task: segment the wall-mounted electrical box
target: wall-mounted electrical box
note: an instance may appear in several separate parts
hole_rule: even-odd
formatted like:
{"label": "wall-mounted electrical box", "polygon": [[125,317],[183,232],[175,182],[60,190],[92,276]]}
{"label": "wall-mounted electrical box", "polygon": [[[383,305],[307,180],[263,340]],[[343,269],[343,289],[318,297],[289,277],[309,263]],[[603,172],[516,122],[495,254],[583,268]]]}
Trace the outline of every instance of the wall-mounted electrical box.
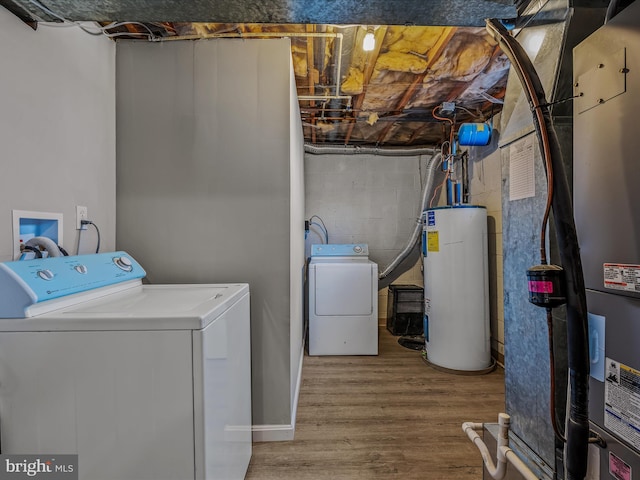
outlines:
{"label": "wall-mounted electrical box", "polygon": [[19,260],[22,254],[20,246],[25,243],[31,238],[41,236],[49,238],[58,245],[62,245],[63,241],[63,215],[60,213],[38,212],[32,211],[12,210],[13,224],[13,254],[14,260]]}

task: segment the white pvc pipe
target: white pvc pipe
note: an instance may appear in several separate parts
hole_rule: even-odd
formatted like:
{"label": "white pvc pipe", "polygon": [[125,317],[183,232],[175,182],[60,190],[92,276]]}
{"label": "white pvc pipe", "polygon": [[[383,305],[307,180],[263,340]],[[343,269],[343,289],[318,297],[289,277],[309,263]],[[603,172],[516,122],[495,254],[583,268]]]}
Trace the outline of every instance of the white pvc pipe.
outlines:
{"label": "white pvc pipe", "polygon": [[505,477],[506,471],[506,459],[501,453],[500,446],[504,446],[505,438],[508,445],[508,426],[505,428],[503,424],[503,418],[499,415],[500,429],[498,437],[497,464],[494,464],[487,446],[475,430],[481,430],[485,424],[479,423],[473,423],[467,422],[462,425],[463,430],[479,450],[483,459],[486,468],[489,474],[496,480],[501,480]]}
{"label": "white pvc pipe", "polygon": [[507,447],[503,447],[504,452],[503,454],[508,462],[512,464],[524,478],[526,480],[540,480],[538,476],[533,473],[529,468],[517,455],[513,450]]}
{"label": "white pvc pipe", "polygon": [[480,436],[475,432],[484,428],[484,423],[478,423],[466,422],[462,424],[462,429],[479,450],[483,459],[486,468],[489,474],[496,480],[502,480],[506,476],[507,462],[511,463],[526,480],[540,480],[516,454],[509,446],[508,432],[510,425],[510,416],[504,413],[500,413],[498,418],[499,428],[497,443],[497,461],[495,465],[486,445]]}

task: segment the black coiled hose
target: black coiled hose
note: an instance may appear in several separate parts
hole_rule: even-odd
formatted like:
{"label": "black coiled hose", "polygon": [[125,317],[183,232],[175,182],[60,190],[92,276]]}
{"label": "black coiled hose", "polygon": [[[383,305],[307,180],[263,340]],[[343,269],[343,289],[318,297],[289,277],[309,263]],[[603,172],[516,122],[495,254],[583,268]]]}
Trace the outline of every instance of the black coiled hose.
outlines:
{"label": "black coiled hose", "polygon": [[532,110],[536,130],[545,162],[545,169],[554,191],[552,202],[553,216],[561,263],[566,275],[567,299],[567,333],[570,399],[569,415],[566,424],[566,433],[565,467],[567,480],[583,480],[586,475],[589,434],[588,411],[588,390],[589,366],[587,312],[585,288],[581,261],[573,214],[572,200],[558,140],[552,122],[543,87],[532,63],[524,50],[498,20],[488,19],[487,30],[493,36],[509,59],[517,74]]}

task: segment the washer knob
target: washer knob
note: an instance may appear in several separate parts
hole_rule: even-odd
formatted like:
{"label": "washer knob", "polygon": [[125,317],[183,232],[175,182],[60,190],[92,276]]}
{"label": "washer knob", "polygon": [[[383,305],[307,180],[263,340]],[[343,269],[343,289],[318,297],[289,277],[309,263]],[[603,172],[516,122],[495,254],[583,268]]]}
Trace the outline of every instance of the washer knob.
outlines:
{"label": "washer knob", "polygon": [[128,272],[132,271],[132,263],[130,259],[126,257],[115,257],[113,261],[117,267],[123,270]]}
{"label": "washer knob", "polygon": [[87,272],[87,268],[85,265],[79,264],[81,265],[77,265],[73,268],[79,273],[82,274],[86,274]]}
{"label": "washer knob", "polygon": [[353,249],[355,253],[362,253],[363,249],[362,246],[358,245],[355,245]]}
{"label": "washer knob", "polygon": [[47,281],[53,280],[54,276],[53,272],[47,269],[43,270],[39,270],[37,273],[40,278]]}

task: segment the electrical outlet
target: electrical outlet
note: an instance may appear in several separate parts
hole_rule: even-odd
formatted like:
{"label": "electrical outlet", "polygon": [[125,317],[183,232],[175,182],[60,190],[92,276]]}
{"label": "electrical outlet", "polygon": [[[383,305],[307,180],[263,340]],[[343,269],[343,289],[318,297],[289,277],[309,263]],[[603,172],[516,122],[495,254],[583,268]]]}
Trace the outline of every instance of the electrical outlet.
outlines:
{"label": "electrical outlet", "polygon": [[76,229],[79,230],[85,230],[87,229],[87,225],[82,225],[81,222],[83,220],[88,220],[88,210],[86,206],[76,206]]}

